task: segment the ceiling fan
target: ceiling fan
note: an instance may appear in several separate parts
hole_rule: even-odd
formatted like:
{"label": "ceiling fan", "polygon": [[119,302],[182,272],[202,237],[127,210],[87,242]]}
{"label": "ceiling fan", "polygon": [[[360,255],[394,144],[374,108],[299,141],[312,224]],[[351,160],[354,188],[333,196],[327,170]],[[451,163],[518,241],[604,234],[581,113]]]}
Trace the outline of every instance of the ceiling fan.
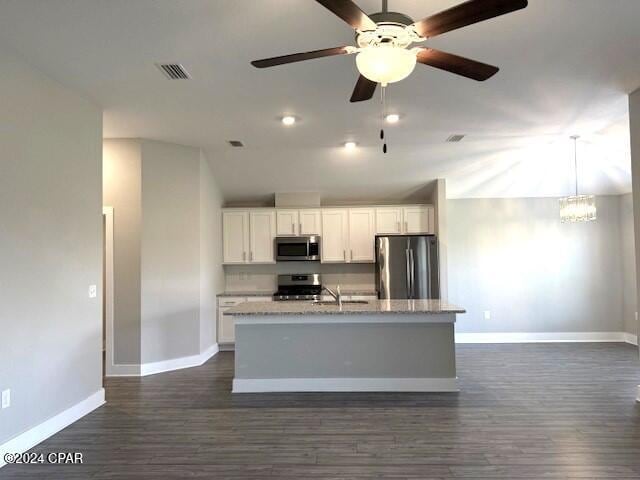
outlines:
{"label": "ceiling fan", "polygon": [[251,62],[258,69],[329,56],[356,54],[356,64],[360,73],[350,101],[357,102],[371,99],[379,82],[384,87],[389,83],[400,81],[410,75],[417,62],[479,81],[485,81],[499,71],[498,67],[493,66],[423,46],[409,48],[412,44],[422,42],[437,35],[524,8],[528,5],[528,0],[471,0],[416,22],[402,13],[388,11],[387,0],[382,0],[382,11],[367,16],[352,0],[316,0],[356,30],[356,46],[343,46],[264,59]]}

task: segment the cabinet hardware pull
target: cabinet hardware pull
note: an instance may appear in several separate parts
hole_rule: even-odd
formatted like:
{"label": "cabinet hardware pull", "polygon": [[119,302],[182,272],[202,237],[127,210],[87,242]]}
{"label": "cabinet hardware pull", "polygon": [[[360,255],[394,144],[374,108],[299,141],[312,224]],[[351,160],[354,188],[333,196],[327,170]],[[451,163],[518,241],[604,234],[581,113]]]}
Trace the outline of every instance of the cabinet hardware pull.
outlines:
{"label": "cabinet hardware pull", "polygon": [[292,222],[291,227],[292,234],[295,234],[295,224],[293,223]]}
{"label": "cabinet hardware pull", "polygon": [[246,261],[246,253],[247,252],[243,251],[243,262]]}
{"label": "cabinet hardware pull", "polygon": [[399,220],[397,223],[397,229],[398,233],[401,233],[401,223]]}
{"label": "cabinet hardware pull", "polygon": [[408,233],[408,221],[405,221],[405,233]]}
{"label": "cabinet hardware pull", "polygon": [[343,250],[343,260],[346,261],[346,250],[347,249]]}
{"label": "cabinet hardware pull", "polygon": [[250,261],[253,261],[253,253],[251,250],[249,256]]}
{"label": "cabinet hardware pull", "polygon": [[353,251],[351,248],[350,253],[350,260],[353,261]]}
{"label": "cabinet hardware pull", "polygon": [[302,234],[302,225],[300,221],[299,225],[299,229],[298,233],[301,234]]}

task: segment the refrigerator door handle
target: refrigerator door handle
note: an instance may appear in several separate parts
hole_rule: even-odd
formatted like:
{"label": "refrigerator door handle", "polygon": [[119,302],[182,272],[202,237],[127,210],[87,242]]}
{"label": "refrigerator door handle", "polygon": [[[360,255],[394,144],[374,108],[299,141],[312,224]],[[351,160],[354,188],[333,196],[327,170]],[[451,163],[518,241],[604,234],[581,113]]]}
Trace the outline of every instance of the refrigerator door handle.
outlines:
{"label": "refrigerator door handle", "polygon": [[409,252],[410,266],[410,275],[411,285],[410,298],[414,298],[415,294],[414,290],[415,278],[415,269],[414,254],[414,250],[410,248]]}
{"label": "refrigerator door handle", "polygon": [[406,248],[405,252],[406,258],[406,270],[407,292],[407,298],[410,299],[412,298],[412,284],[410,255],[410,250]]}

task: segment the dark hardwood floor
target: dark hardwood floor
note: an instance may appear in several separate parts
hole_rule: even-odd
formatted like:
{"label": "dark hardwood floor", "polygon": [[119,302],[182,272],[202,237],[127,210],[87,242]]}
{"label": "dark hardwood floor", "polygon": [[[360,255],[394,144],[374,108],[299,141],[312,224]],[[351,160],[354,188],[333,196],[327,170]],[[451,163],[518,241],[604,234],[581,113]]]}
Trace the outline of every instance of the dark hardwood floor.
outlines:
{"label": "dark hardwood floor", "polygon": [[141,378],[119,378],[106,380],[107,404],[35,448],[37,452],[83,451],[85,464],[77,466],[10,466],[0,469],[1,479],[174,479],[181,478],[248,479],[443,479],[447,478],[490,479],[640,478],[640,405],[635,403],[636,387],[640,382],[640,364],[636,347],[622,344],[527,344],[519,345],[458,345],[458,370],[462,391],[458,394],[230,394],[233,371],[233,353],[220,353],[202,367]]}

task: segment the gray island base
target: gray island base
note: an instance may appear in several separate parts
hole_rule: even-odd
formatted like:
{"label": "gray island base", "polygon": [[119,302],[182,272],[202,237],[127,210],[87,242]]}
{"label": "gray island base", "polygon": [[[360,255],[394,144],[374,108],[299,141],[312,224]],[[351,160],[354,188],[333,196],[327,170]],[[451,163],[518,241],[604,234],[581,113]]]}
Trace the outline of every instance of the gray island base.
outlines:
{"label": "gray island base", "polygon": [[374,300],[365,304],[313,305],[309,302],[260,302],[240,304],[227,312],[234,315],[236,331],[234,393],[279,392],[458,392],[455,361],[454,327],[456,314],[465,312],[458,307],[435,300]]}

